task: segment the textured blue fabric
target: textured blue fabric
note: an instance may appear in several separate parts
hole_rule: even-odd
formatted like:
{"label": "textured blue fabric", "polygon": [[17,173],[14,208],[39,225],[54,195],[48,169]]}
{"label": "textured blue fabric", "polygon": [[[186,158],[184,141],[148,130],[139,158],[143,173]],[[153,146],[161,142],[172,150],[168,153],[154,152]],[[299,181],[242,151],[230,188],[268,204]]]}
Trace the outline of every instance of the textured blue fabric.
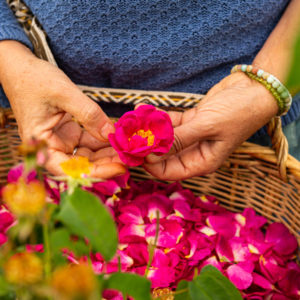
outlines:
{"label": "textured blue fabric", "polygon": [[28,39],[23,30],[18,23],[14,16],[12,12],[8,7],[5,0],[0,0],[0,40],[9,39],[17,40],[17,41],[21,42],[29,47],[31,47],[30,41]]}
{"label": "textured blue fabric", "polygon": [[[229,74],[231,67],[238,63],[250,63],[261,48],[272,30],[276,25],[289,1],[285,0],[177,0],[98,0],[91,1],[83,0],[70,1],[26,0],[26,2],[41,23],[49,37],[49,43],[60,68],[76,83],[97,86],[123,88],[178,91],[197,93],[206,93],[208,89]],[[17,25],[4,0],[0,0],[0,39],[16,39],[28,45],[28,41]],[[287,118],[284,119],[284,124],[291,122],[300,115],[300,106],[297,102],[292,108]]]}

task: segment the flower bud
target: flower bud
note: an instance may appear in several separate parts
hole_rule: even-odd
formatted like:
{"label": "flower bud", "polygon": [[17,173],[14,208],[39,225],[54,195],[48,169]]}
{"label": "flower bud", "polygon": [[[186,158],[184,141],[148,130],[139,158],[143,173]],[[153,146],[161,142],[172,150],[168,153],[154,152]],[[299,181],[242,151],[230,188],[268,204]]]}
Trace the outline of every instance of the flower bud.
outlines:
{"label": "flower bud", "polygon": [[21,253],[17,253],[10,257],[4,265],[4,271],[7,281],[13,284],[22,285],[30,285],[38,282],[42,279],[43,273],[43,267],[42,262],[38,256],[33,253],[27,252],[23,252]]}
{"label": "flower bud", "polygon": [[96,279],[94,274],[90,266],[83,264],[72,264],[65,266],[61,267],[54,271],[52,279],[51,284],[57,294],[57,299],[64,299],[68,300],[75,299],[88,299],[95,291],[97,287],[96,283]]}
{"label": "flower bud", "polygon": [[26,183],[22,177],[15,183],[11,183],[5,186],[3,190],[3,199],[5,203],[8,207],[12,213],[18,216],[35,216],[41,211],[45,204],[46,200],[46,192],[44,187],[42,183],[38,181],[33,181]]}

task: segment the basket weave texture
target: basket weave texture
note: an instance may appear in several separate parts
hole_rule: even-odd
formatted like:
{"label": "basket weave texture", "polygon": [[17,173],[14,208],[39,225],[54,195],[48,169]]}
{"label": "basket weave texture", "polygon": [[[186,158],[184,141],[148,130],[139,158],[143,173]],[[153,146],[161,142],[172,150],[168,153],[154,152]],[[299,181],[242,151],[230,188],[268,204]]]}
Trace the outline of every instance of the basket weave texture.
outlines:
{"label": "basket weave texture", "polygon": [[[297,238],[300,244],[300,162],[289,155],[286,162],[288,183],[281,179],[278,169],[276,156],[274,151],[269,148],[246,142],[234,152],[217,171],[209,175],[201,177],[195,177],[181,182],[183,186],[190,189],[197,194],[215,195],[219,200],[221,205],[232,211],[240,211],[247,207],[252,207],[261,215],[267,218],[269,222],[283,222]],[[21,157],[17,155],[17,148],[21,141],[18,134],[18,128],[11,109],[0,109],[0,185],[5,184],[8,172],[11,167],[21,161]],[[131,175],[136,181],[150,179],[154,178],[145,172],[142,168],[131,168]]]}
{"label": "basket weave texture", "polygon": [[[272,143],[275,150],[246,142],[233,153],[219,170],[207,176],[191,178],[182,182],[183,186],[192,190],[197,194],[207,194],[216,196],[222,205],[232,211],[240,211],[247,207],[253,207],[258,213],[267,218],[269,222],[283,222],[297,238],[300,245],[300,162],[288,154],[288,148],[287,141],[282,133],[280,117],[272,120],[268,127],[268,132],[272,139]],[[183,93],[140,91],[118,90],[79,86],[83,93],[95,101],[102,101],[111,103],[136,105],[141,102],[146,102],[158,106],[172,108],[189,108],[198,104],[204,96]],[[37,19],[22,0],[6,0],[16,18],[33,44],[35,54],[40,58],[56,65],[55,59],[48,44],[46,33]],[[17,125],[11,109],[0,109],[0,185],[5,183],[7,174],[10,168],[21,160],[17,153],[17,147],[20,143]],[[154,179],[141,168],[132,168],[131,173],[133,178],[137,180]]]}

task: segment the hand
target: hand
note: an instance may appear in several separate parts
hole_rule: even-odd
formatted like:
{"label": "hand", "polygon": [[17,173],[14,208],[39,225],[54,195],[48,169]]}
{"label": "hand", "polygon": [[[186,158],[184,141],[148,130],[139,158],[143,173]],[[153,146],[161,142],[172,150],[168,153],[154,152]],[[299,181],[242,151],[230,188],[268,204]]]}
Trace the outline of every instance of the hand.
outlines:
{"label": "hand", "polygon": [[147,163],[144,165],[145,169],[158,178],[166,180],[178,180],[188,178],[194,176],[199,176],[214,172],[224,161],[231,153],[237,147],[271,119],[276,114],[278,109],[277,104],[270,92],[264,86],[257,82],[252,80],[242,73],[234,73],[224,79],[210,90],[197,107],[184,112],[185,113],[173,112],[169,113],[174,127],[175,137],[174,143],[169,153],[160,157],[152,154],[147,157]]}
{"label": "hand", "polygon": [[[125,168],[120,162],[117,155],[107,141],[108,134],[114,131],[113,124],[97,104],[84,95],[77,87],[61,70],[47,62],[37,58],[23,45],[14,41],[1,41],[0,46],[0,81],[10,102],[17,121],[21,139],[28,142],[32,137],[46,141],[48,145],[49,159],[46,166],[49,171],[56,175],[63,175],[60,166],[61,162],[71,157],[75,147],[79,147],[76,155],[87,156],[94,164],[91,176],[96,177],[107,178],[125,173]],[[84,128],[84,129],[72,118],[73,116]]]}

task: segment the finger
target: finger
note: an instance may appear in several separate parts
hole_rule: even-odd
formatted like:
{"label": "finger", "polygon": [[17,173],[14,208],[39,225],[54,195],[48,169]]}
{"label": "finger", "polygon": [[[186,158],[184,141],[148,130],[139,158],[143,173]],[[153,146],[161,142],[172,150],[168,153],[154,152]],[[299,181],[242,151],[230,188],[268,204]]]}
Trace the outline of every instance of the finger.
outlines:
{"label": "finger", "polygon": [[91,173],[91,177],[106,179],[118,176],[125,174],[127,170],[126,167],[122,164],[114,162],[110,162],[106,163],[103,161],[101,162],[95,162],[93,165],[93,167]]}
{"label": "finger", "polygon": [[154,164],[145,164],[144,166],[146,170],[154,176],[160,179],[165,180],[181,180],[195,176],[200,176],[208,174],[214,172],[224,161],[230,152],[226,150],[222,142],[213,142],[203,141],[198,145],[194,145],[186,149],[179,154],[172,156],[166,160],[158,162]]}
{"label": "finger", "polygon": [[91,158],[93,161],[101,159],[105,157],[111,157],[118,156],[117,152],[111,147],[105,147],[107,148],[103,148],[95,152],[93,152]]}
{"label": "finger", "polygon": [[75,146],[77,146],[79,141],[82,130],[78,124],[76,122],[72,121],[68,121],[58,126],[53,130],[54,132],[48,143],[50,147],[54,147],[58,150],[71,154],[73,151]]}
{"label": "finger", "polygon": [[116,151],[111,147],[109,147],[103,148],[95,152],[90,150],[89,148],[83,147],[79,147],[76,153],[76,156],[83,156],[88,157],[91,162],[106,163],[111,162],[115,162],[123,164],[118,155]]}
{"label": "finger", "polygon": [[182,112],[170,111],[168,112],[167,112],[171,120],[173,127],[178,127],[180,124],[181,126],[183,114]]}
{"label": "finger", "polygon": [[75,155],[73,156],[80,156],[87,157],[90,161],[91,159],[92,153],[93,153],[89,148],[85,147],[79,147],[77,150]]}
{"label": "finger", "polygon": [[[125,166],[122,164],[112,161],[112,158],[105,158],[94,162],[92,168],[90,176],[103,179],[107,179],[113,177],[125,174],[127,170]],[[49,158],[46,164],[47,170],[52,174],[56,176],[63,176],[64,173],[61,167],[61,163],[71,158],[71,156],[59,151],[51,149],[49,151]]]}
{"label": "finger", "polygon": [[71,156],[67,154],[57,150],[53,149],[49,149],[48,152],[48,159],[45,166],[48,171],[53,175],[58,176],[62,176],[65,174],[64,173],[60,165],[61,165],[61,163],[71,158]]}
{"label": "finger", "polygon": [[145,169],[152,174],[152,175],[164,180],[181,180],[195,176],[201,176],[209,174],[218,169],[224,162],[234,149],[234,147],[223,141],[203,141],[186,149],[179,154],[175,155],[164,161],[159,162],[155,164],[146,164]]}
{"label": "finger", "polygon": [[93,136],[88,132],[84,130],[80,138],[78,145],[79,146],[88,148],[94,151],[110,145],[108,142],[106,142],[100,141]]}
{"label": "finger", "polygon": [[174,141],[170,151],[162,156],[158,156],[151,153],[146,159],[147,163],[156,163],[164,160],[175,154],[179,153],[190,146],[194,144],[207,137],[207,131],[205,127],[201,128],[196,120],[191,121],[183,124],[179,126],[174,129]]}
{"label": "finger", "polygon": [[108,148],[104,148],[97,151],[93,153],[93,159],[95,160],[100,159],[104,157],[111,157],[117,155],[117,152],[111,147],[106,147]]}
{"label": "finger", "polygon": [[85,95],[74,85],[74,89],[69,89],[71,90],[65,92],[63,96],[63,102],[61,98],[56,100],[56,105],[76,118],[77,121],[84,126],[89,133],[97,139],[101,141],[107,141],[109,133],[114,133],[114,126],[112,122],[102,110],[98,104],[89,98]]}

